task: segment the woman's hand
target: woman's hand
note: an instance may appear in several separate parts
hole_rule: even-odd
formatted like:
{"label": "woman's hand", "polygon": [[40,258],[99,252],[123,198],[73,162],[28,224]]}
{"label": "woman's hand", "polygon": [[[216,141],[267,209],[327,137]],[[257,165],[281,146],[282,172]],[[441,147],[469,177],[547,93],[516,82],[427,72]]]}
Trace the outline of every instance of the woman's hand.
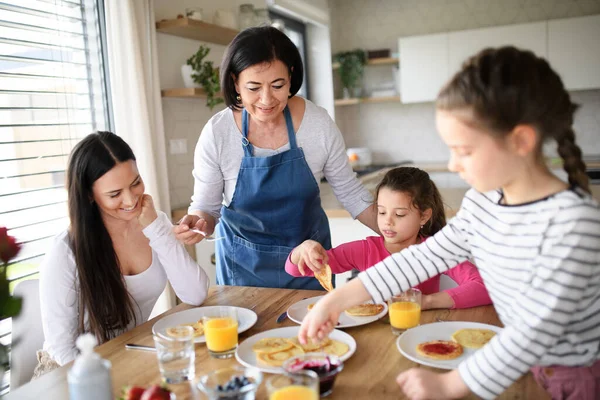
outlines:
{"label": "woman's hand", "polygon": [[138,220],[143,229],[148,226],[157,219],[157,213],[151,196],[147,194],[143,194],[141,200],[141,211],[139,217],[138,215]]}
{"label": "woman's hand", "polygon": [[338,321],[341,311],[338,310],[334,301],[330,301],[335,290],[318,301],[305,317],[303,320],[298,336],[300,343],[305,344],[311,339],[316,342],[319,342],[326,338],[336,325]]}
{"label": "woman's hand", "polygon": [[455,399],[465,397],[470,391],[460,376],[456,369],[448,373],[441,374],[418,368],[412,368],[398,375],[396,381],[408,399]]}
{"label": "woman's hand", "polygon": [[[175,225],[173,231],[177,239],[182,243],[186,245],[191,245],[201,242],[206,236],[211,235],[214,228],[211,228],[208,222],[204,217],[192,214],[188,214],[182,218],[178,225]],[[206,235],[191,231],[194,229],[206,233]]]}
{"label": "woman's hand", "polygon": [[320,243],[312,240],[306,240],[294,249],[291,256],[291,261],[298,266],[299,271],[303,276],[306,275],[305,267],[307,267],[314,272],[320,271],[328,261],[328,256],[326,251]]}

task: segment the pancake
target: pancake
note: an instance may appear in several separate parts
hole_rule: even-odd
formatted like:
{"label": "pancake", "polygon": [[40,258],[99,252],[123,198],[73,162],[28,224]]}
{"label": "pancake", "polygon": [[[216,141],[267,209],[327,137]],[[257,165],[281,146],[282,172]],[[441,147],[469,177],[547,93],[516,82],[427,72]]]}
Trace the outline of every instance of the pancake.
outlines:
{"label": "pancake", "polygon": [[422,356],[425,357],[438,360],[451,360],[460,357],[463,353],[463,347],[458,343],[453,341],[436,340],[430,341],[419,344],[416,348],[417,353]]}
{"label": "pancake", "polygon": [[203,335],[204,331],[203,325],[201,321],[198,321],[194,323],[185,323],[174,327],[170,327],[166,329],[166,334],[171,337],[176,338],[181,338],[186,336],[186,331],[178,328],[185,326],[191,326],[193,329],[193,338],[195,338]]}
{"label": "pancake", "polygon": [[373,304],[367,303],[369,304],[361,304],[350,308],[344,311],[345,313],[351,316],[373,316],[378,314],[384,310],[384,306],[381,304]]}
{"label": "pancake", "polygon": [[266,353],[266,354],[279,352],[288,350],[292,348],[294,345],[287,340],[283,338],[263,338],[256,343],[252,346],[252,350],[257,353]]}
{"label": "pancake", "polygon": [[331,291],[333,290],[332,281],[332,272],[330,266],[327,264],[325,264],[324,268],[320,269],[319,271],[314,273],[315,278],[318,280],[322,287],[326,289],[327,291]]}
{"label": "pancake", "polygon": [[488,329],[461,329],[452,334],[452,340],[467,348],[478,349],[484,346],[488,342],[495,336],[496,332]]}
{"label": "pancake", "polygon": [[271,366],[278,367],[282,366],[284,362],[293,357],[304,354],[304,352],[302,349],[292,346],[290,349],[279,352],[269,353],[257,353],[256,357],[259,362]]}

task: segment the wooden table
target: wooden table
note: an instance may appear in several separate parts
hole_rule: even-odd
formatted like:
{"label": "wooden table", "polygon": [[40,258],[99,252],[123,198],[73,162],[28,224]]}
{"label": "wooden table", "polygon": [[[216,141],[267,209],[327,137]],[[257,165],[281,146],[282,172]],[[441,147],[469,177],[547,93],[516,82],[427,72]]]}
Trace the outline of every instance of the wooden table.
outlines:
{"label": "wooden table", "polygon": [[[339,376],[330,399],[395,399],[404,398],[395,382],[398,373],[412,367],[428,368],[415,363],[403,357],[396,348],[395,339],[385,318],[379,321],[359,327],[345,329],[357,342],[357,351],[345,364],[344,370]],[[155,353],[136,350],[124,350],[126,342],[153,346],[151,329],[153,324],[165,315],[192,307],[183,303],[167,312],[100,346],[96,350],[101,356],[112,362],[112,376],[115,398],[119,396],[121,388],[126,385],[147,386],[161,382]],[[277,325],[275,319],[292,304],[304,298],[323,294],[317,291],[217,286],[211,288],[208,297],[203,305],[230,305],[244,307],[254,310],[258,316],[258,321],[254,327],[240,335],[240,342],[253,335],[273,328],[297,325],[288,319]],[[58,400],[68,399],[68,389],[66,375],[70,365],[66,365],[10,393],[5,399]],[[437,310],[422,312],[421,324],[444,320],[461,320],[501,325],[492,306],[461,310]],[[507,390],[500,399],[548,399],[547,394],[536,383],[531,374],[527,374]],[[196,349],[196,375],[200,376],[212,370],[236,364],[236,359],[218,360],[209,357],[205,345],[198,345]],[[195,388],[193,384],[168,385],[176,394],[178,400],[191,399],[205,399]],[[267,398],[262,384],[257,399]],[[477,398],[473,395],[466,398]]]}

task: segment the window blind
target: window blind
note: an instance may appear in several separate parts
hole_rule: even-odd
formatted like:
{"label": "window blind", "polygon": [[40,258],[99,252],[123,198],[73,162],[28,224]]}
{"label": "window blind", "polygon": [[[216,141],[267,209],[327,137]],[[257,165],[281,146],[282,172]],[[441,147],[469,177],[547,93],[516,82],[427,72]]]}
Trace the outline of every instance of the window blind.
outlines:
{"label": "window blind", "polygon": [[[16,259],[10,263],[7,272],[12,288],[19,280],[37,278],[41,260],[51,244],[54,236],[68,226],[65,183],[65,170],[69,153],[79,140],[94,130],[109,130],[107,69],[103,54],[104,18],[97,0],[0,0],[0,226],[6,226],[12,236],[22,243],[22,248]],[[0,321],[0,342],[10,344],[11,320]],[[0,395],[8,390],[6,373]]]}

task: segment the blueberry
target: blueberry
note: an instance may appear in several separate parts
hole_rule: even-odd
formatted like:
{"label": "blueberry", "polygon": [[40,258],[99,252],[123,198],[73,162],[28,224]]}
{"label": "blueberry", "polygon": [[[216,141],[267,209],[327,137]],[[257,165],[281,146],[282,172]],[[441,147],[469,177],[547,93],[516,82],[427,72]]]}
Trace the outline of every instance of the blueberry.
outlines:
{"label": "blueberry", "polygon": [[217,387],[217,391],[224,391],[224,389],[222,385],[218,385]]}

